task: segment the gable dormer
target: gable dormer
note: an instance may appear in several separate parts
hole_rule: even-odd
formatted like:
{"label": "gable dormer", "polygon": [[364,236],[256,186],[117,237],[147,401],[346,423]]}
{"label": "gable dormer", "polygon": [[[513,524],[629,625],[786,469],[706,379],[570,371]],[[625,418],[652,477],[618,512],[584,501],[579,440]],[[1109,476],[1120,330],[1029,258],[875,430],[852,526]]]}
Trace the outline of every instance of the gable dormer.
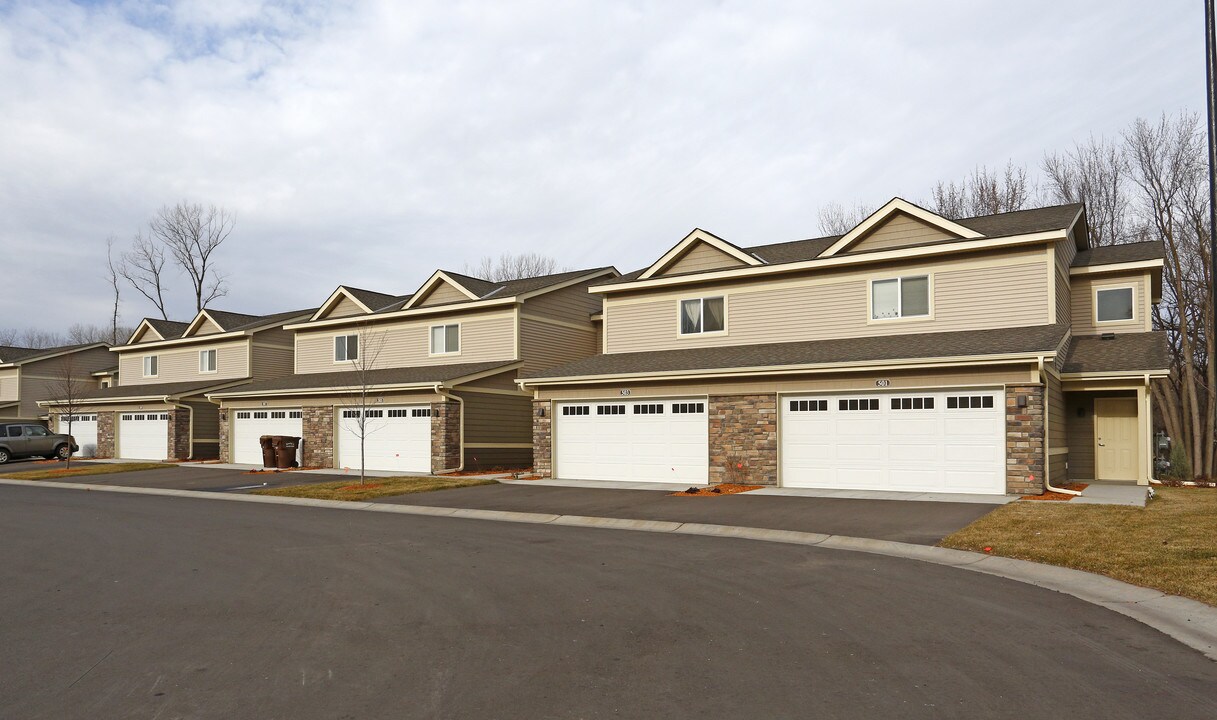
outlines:
{"label": "gable dormer", "polygon": [[205,309],[200,311],[183,332],[181,337],[189,337],[221,333],[226,331]]}
{"label": "gable dormer", "polygon": [[146,318],[137,327],[126,344],[131,345],[146,342],[155,342],[165,339]]}
{"label": "gable dormer", "polygon": [[381,294],[368,291],[356,291],[345,286],[339,286],[318,309],[309,320],[312,321],[370,314],[376,310],[363,301],[360,296],[374,295],[379,297]]}
{"label": "gable dormer", "polygon": [[820,257],[826,257],[846,253],[884,250],[952,240],[984,238],[981,233],[899,198],[894,198],[832,244]]}
{"label": "gable dormer", "polygon": [[654,277],[760,265],[761,261],[744,250],[710,233],[700,229],[695,229],[639,276],[639,280]]}
{"label": "gable dormer", "polygon": [[471,284],[491,284],[486,281],[437,270],[420,288],[405,305],[403,309],[477,300],[483,297],[468,286]]}

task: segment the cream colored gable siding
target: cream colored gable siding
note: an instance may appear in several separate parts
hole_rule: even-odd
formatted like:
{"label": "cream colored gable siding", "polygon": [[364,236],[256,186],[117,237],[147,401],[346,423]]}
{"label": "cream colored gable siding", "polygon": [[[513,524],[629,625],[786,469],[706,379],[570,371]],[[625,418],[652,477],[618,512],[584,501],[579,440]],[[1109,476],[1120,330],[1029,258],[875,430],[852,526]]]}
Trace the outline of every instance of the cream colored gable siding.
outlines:
{"label": "cream colored gable siding", "polygon": [[340,298],[329,311],[322,315],[320,319],[344,317],[357,315],[366,314],[366,311],[348,297],[343,294]]}
{"label": "cream colored gable siding", "polygon": [[704,242],[697,242],[689,251],[658,275],[670,275],[737,267],[745,265],[741,261]]}
{"label": "cream colored gable siding", "polygon": [[211,334],[222,332],[224,331],[208,318],[205,317],[194,332],[192,336]]}
{"label": "cream colored gable siding", "polygon": [[[185,382],[199,382],[213,379],[218,380],[249,377],[249,348],[247,339],[239,339],[230,342],[152,349],[141,352],[133,351],[120,353],[119,362],[119,386]],[[217,373],[199,373],[199,352],[205,349],[217,349]],[[143,356],[154,354],[158,356],[158,376],[153,378],[143,377]]]}
{"label": "cream colored gable siding", "polygon": [[145,327],[139,331],[138,335],[133,338],[135,343],[153,342],[165,339],[153,329],[150,327]]}
{"label": "cream colored gable siding", "polygon": [[470,300],[469,296],[445,281],[440,281],[434,288],[417,306],[426,306],[453,303],[454,302],[466,302]]}
{"label": "cream colored gable siding", "polygon": [[20,368],[12,368],[10,369],[0,370],[0,401],[5,401],[10,402],[19,399],[19,386],[20,380],[19,378]]}
{"label": "cream colored gable siding", "polygon": [[[1045,252],[1041,247],[1024,250],[945,259],[933,264],[889,266],[858,270],[843,270],[793,278],[714,285],[703,288],[649,293],[620,298],[609,296],[605,300],[607,332],[605,352],[613,353],[855,337],[1026,326],[1048,323],[1051,294],[1045,269]],[[869,322],[868,296],[870,279],[931,273],[932,277],[932,319],[913,319]],[[678,336],[678,300],[716,295],[727,296],[727,332],[702,336]]]}
{"label": "cream colored gable siding", "polygon": [[955,239],[955,236],[903,213],[898,213],[890,219],[882,223],[869,233],[850,247],[847,252],[872,251],[889,249],[944,240]]}
{"label": "cream colored gable siding", "polygon": [[[1145,278],[1144,274],[1126,273],[1117,274],[1072,276],[1071,281],[1071,306],[1072,330],[1075,335],[1090,335],[1108,332],[1144,332],[1151,329],[1148,315],[1149,301],[1147,296]],[[1096,323],[1095,318],[1094,296],[1096,288],[1107,287],[1125,287],[1134,286],[1134,318],[1129,321]]]}
{"label": "cream colored gable siding", "polygon": [[[513,360],[516,356],[515,310],[498,310],[493,312],[455,316],[437,316],[380,323],[362,330],[336,328],[314,331],[298,331],[296,338],[296,373],[332,372],[352,369],[349,362],[336,363],[333,356],[334,336],[346,334],[364,334],[365,358],[373,360],[371,368],[385,368]],[[461,353],[430,356],[430,327],[434,325],[459,323],[461,327]]]}

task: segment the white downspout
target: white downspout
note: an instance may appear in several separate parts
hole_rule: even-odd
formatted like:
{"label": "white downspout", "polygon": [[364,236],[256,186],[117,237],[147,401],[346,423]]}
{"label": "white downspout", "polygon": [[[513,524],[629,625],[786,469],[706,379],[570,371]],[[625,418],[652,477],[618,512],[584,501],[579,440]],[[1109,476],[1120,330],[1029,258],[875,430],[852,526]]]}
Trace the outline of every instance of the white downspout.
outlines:
{"label": "white downspout", "polygon": [[188,457],[184,460],[193,460],[193,419],[193,408],[170,400],[166,397],[164,401],[170,405],[188,412],[188,446],[189,444]]}
{"label": "white downspout", "polygon": [[459,462],[457,467],[453,468],[447,468],[435,471],[435,475],[463,471],[465,464],[464,460],[465,456],[465,411],[463,398],[459,396],[453,395],[443,389],[443,385],[437,383],[434,387],[434,391],[440,396],[457,402],[460,410],[458,450],[459,454]]}
{"label": "white downspout", "polygon": [[[1067,489],[1055,486],[1051,484],[1049,468],[1050,458],[1049,452],[1051,448],[1048,441],[1048,433],[1045,432],[1044,454],[1045,464],[1045,490],[1051,492],[1075,496],[1081,496],[1082,492]],[[1039,376],[1045,387],[1044,413],[1045,419],[1045,425],[1047,428],[1048,412],[1048,398],[1044,357],[1040,356],[1037,362]]]}

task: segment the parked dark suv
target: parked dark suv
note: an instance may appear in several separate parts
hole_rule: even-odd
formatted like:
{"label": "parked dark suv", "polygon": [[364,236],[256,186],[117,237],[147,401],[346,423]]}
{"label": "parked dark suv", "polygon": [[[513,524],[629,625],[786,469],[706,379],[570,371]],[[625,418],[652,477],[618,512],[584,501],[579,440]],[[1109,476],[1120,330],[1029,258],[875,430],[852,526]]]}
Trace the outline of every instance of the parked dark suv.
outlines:
{"label": "parked dark suv", "polygon": [[17,458],[34,457],[56,458],[66,460],[79,449],[72,436],[52,433],[43,426],[32,423],[23,423],[9,422],[0,424],[0,465]]}

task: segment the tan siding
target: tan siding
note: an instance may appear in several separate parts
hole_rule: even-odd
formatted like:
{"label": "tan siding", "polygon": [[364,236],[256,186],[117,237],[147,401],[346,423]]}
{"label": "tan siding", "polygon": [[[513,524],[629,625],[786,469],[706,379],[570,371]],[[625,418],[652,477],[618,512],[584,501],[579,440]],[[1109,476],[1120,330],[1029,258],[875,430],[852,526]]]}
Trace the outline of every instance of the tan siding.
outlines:
{"label": "tan siding", "polygon": [[133,339],[135,343],[155,342],[165,339],[150,327],[145,327],[140,330],[138,334]]}
{"label": "tan siding", "polygon": [[679,396],[686,395],[734,394],[861,391],[874,390],[876,379],[885,379],[891,382],[887,390],[899,390],[907,388],[937,388],[999,386],[1009,384],[1025,384],[1032,381],[1036,374],[1033,365],[1022,367],[1013,366],[1002,368],[969,370],[963,369],[886,371],[881,369],[871,372],[793,376],[780,379],[738,379],[674,382],[637,382],[623,381],[619,383],[555,389],[540,388],[541,399],[567,399],[618,398],[622,389],[630,390],[630,398]]}
{"label": "tan siding", "polygon": [[680,258],[661,273],[661,275],[669,275],[705,271],[744,266],[741,261],[704,242],[698,242]]}
{"label": "tan siding", "polygon": [[0,370],[0,401],[6,401],[10,402],[18,399],[19,395],[19,376],[20,370],[17,368]]}
{"label": "tan siding", "polygon": [[563,325],[550,324],[524,315],[520,322],[521,357],[524,363],[521,371],[527,372],[546,369],[594,355],[596,351],[598,333],[590,325],[585,329],[579,329]]}
{"label": "tan siding", "polygon": [[[1032,250],[944,260],[931,265],[907,265],[823,273],[799,279],[717,285],[703,290],[663,291],[619,299],[609,296],[605,302],[608,333],[605,351],[612,353],[869,336],[1011,327],[1048,323],[1049,297],[1043,250]],[[868,279],[929,272],[933,277],[932,319],[868,322]],[[681,298],[717,294],[727,295],[727,333],[706,336],[678,337],[678,305]]]}
{"label": "tan siding", "polygon": [[950,239],[957,237],[903,213],[899,213],[881,224],[849,248],[849,252],[882,250]]}
{"label": "tan siding", "polygon": [[[121,353],[119,363],[120,369],[119,386],[243,378],[249,376],[249,342],[245,338],[216,344],[199,343],[187,346],[163,348],[141,352],[133,351]],[[199,352],[205,349],[217,349],[217,373],[199,373]],[[158,355],[158,377],[146,378],[142,376],[142,357],[152,354]]]}
{"label": "tan siding", "polygon": [[415,306],[426,306],[444,304],[456,302],[466,302],[470,300],[469,296],[447,282],[440,281],[430,293],[419,303]]}
{"label": "tan siding", "polygon": [[[350,368],[348,363],[335,363],[333,359],[333,337],[342,334],[363,334],[368,351],[364,356],[371,359],[376,345],[381,347],[371,367],[381,368],[480,362],[515,359],[515,327],[514,312],[497,310],[492,312],[445,317],[436,316],[382,323],[362,331],[355,329],[332,329],[297,332],[297,373],[331,372]],[[461,353],[429,357],[429,328],[434,324],[461,323]]]}
{"label": "tan siding", "polygon": [[330,311],[321,316],[319,319],[344,317],[363,314],[367,312],[347,296],[342,296]]}
{"label": "tan siding", "polygon": [[63,392],[63,379],[65,374],[69,374],[90,390],[94,383],[91,373],[113,367],[116,361],[115,355],[105,347],[75,352],[68,356],[61,356],[28,363],[21,367],[20,411],[23,417],[38,417],[48,412],[36,404],[41,400],[49,400]]}
{"label": "tan siding", "polygon": [[[1121,273],[1096,276],[1072,276],[1071,281],[1071,306],[1072,330],[1075,335],[1096,334],[1106,332],[1144,332],[1148,329],[1145,309],[1148,305],[1144,275],[1133,273]],[[1094,304],[1095,289],[1101,287],[1120,287],[1123,286],[1134,286],[1134,317],[1132,321],[1096,324]]]}
{"label": "tan siding", "polygon": [[222,332],[224,331],[208,318],[204,318],[195,331],[192,336],[211,334]]}

